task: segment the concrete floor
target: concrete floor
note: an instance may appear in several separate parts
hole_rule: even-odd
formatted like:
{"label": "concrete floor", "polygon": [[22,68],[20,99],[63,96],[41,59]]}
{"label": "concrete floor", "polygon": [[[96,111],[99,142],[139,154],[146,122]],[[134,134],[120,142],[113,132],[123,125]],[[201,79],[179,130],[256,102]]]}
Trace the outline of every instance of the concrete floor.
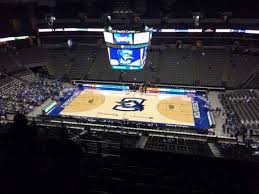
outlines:
{"label": "concrete floor", "polygon": [[[222,116],[222,114],[219,116],[215,114],[214,115],[215,120],[216,124],[216,127],[214,129],[215,135],[220,136],[224,136],[229,137],[229,134],[225,133],[223,133],[222,128],[222,126],[225,122],[226,116]],[[223,109],[222,104],[221,105],[219,98],[218,100],[218,95],[220,92],[211,91],[211,93],[210,91],[208,95],[211,105],[211,106],[213,109],[217,109],[215,108],[218,107],[222,109]]]}

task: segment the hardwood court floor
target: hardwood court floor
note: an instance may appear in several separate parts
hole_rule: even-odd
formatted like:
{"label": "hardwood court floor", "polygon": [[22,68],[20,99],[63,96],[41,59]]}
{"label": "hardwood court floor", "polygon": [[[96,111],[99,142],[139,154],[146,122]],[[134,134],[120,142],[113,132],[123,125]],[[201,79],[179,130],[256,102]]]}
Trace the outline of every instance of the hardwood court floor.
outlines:
{"label": "hardwood court floor", "polygon": [[[60,114],[62,115],[79,116],[92,117],[112,119],[120,119],[118,120],[127,119],[133,121],[148,122],[161,123],[194,126],[194,120],[192,106],[192,99],[186,95],[163,94],[155,93],[140,93],[136,92],[116,91],[96,90],[92,90],[88,89],[81,92]],[[144,107],[143,110],[128,111],[126,110],[122,111],[116,110],[114,108],[121,105],[121,101],[124,99],[128,100],[133,98],[137,98],[144,101],[143,102]]]}

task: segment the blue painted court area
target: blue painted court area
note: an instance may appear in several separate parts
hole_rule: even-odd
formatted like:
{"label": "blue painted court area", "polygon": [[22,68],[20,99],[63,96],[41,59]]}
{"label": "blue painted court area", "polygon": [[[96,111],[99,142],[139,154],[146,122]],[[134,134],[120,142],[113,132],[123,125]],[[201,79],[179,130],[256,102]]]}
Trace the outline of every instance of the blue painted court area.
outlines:
{"label": "blue painted court area", "polygon": [[53,116],[58,116],[62,110],[67,106],[65,105],[73,100],[71,99],[73,99],[83,91],[83,89],[79,89],[79,91],[72,93],[71,93],[64,97],[60,99],[56,106],[52,109],[50,111],[48,114],[48,115]]}
{"label": "blue painted court area", "polygon": [[[166,88],[156,88],[156,92],[154,93],[172,94],[177,95],[191,95],[192,96],[193,112],[195,124],[194,128],[198,131],[196,132],[203,133],[207,133],[209,128],[211,127],[210,124],[208,116],[208,104],[209,102],[207,96],[202,92],[198,92],[191,90],[178,89]],[[63,98],[62,97],[56,106],[49,111],[48,115],[53,116],[59,116],[61,111],[71,102],[83,91],[88,89],[89,88],[98,90],[123,91],[129,89],[128,86],[105,85],[90,84],[86,85],[82,85],[78,86],[78,90],[77,90],[73,93],[68,94],[68,95]],[[193,128],[190,126],[180,126],[178,127]],[[163,125],[162,123],[159,125]]]}
{"label": "blue painted court area", "polygon": [[208,115],[207,116],[208,109],[203,106],[206,106],[207,102],[201,99],[199,95],[198,95],[194,97],[193,96],[193,101],[198,103],[200,115],[200,118],[194,118],[195,122],[195,128],[196,128],[198,132],[203,133],[207,133],[207,129],[211,127],[210,126]]}

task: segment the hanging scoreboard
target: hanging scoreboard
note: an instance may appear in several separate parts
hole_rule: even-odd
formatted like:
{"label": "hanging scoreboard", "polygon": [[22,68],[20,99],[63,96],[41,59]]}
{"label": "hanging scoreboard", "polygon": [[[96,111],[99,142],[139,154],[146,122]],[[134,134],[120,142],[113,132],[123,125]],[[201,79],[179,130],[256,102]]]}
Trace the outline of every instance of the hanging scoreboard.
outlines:
{"label": "hanging scoreboard", "polygon": [[104,31],[104,39],[106,43],[109,59],[110,64],[113,69],[126,70],[139,70],[143,68],[145,64],[149,45],[150,45],[151,40],[152,36],[152,31],[139,32],[131,31],[119,31],[113,30],[111,31]]}

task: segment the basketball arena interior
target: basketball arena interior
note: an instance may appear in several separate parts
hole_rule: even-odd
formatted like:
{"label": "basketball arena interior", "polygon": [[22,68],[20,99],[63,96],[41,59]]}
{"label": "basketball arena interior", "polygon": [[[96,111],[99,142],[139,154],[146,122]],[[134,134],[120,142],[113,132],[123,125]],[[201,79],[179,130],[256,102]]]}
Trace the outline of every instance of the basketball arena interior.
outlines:
{"label": "basketball arena interior", "polygon": [[94,194],[171,193],[247,193],[259,193],[259,46],[259,1],[218,1],[192,0],[188,1],[172,0],[149,1],[143,0],[0,0],[0,7],[0,174],[1,180],[0,193],[69,193],[78,194],[89,193]]}

